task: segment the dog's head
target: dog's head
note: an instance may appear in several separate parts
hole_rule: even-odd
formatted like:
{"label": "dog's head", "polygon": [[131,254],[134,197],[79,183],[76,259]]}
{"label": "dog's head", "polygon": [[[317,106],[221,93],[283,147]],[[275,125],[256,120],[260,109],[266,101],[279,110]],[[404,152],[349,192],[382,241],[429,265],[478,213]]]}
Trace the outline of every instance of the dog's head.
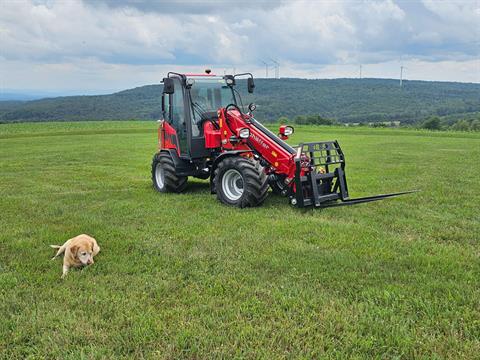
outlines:
{"label": "dog's head", "polygon": [[93,256],[93,244],[91,245],[84,245],[72,246],[71,250],[75,258],[79,260],[82,264],[83,265],[90,265],[94,263]]}

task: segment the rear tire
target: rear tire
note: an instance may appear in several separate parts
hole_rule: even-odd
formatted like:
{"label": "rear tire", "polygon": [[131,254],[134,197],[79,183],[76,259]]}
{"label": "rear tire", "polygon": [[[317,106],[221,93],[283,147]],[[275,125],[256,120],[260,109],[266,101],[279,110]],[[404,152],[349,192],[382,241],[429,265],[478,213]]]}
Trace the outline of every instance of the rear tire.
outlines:
{"label": "rear tire", "polygon": [[187,177],[180,177],[176,175],[174,163],[172,158],[168,152],[160,152],[154,155],[152,162],[151,176],[153,185],[156,190],[163,193],[170,192],[180,193],[184,190],[187,184]]}
{"label": "rear tire", "polygon": [[242,208],[247,207],[253,207],[261,205],[268,195],[268,186],[267,176],[263,168],[258,161],[239,156],[233,156],[225,159],[220,162],[215,170],[214,179],[217,196],[218,200],[227,205],[234,206]]}

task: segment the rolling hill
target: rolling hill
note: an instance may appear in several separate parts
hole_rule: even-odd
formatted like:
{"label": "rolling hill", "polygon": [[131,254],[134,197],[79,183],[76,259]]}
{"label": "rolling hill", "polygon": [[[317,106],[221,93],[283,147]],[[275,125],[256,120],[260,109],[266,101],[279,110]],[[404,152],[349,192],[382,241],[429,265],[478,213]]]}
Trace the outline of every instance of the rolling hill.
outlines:
{"label": "rolling hill", "polygon": [[[414,81],[405,81],[403,89],[399,87],[397,79],[351,79],[311,80],[287,78],[285,79],[256,79],[256,93],[250,97],[243,91],[246,86],[239,85],[244,104],[253,101],[258,105],[256,117],[263,121],[274,121],[283,116],[291,118],[297,115],[317,114],[343,122],[361,122],[398,120],[404,123],[415,123],[432,115],[458,117],[466,116],[480,111],[480,84],[468,83]],[[125,120],[129,119],[150,120],[159,119],[162,85],[147,85],[107,95],[55,97],[31,101],[0,101],[0,122],[5,123],[14,122],[104,120]]]}

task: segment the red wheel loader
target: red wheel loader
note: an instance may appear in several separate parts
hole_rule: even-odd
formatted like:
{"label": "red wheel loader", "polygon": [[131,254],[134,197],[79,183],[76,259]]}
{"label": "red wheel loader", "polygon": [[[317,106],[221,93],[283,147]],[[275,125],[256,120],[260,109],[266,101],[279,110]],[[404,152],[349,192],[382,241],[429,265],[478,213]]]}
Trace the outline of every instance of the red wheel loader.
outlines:
{"label": "red wheel loader", "polygon": [[250,73],[220,76],[215,76],[208,71],[204,74],[182,74],[169,72],[163,80],[162,111],[163,117],[158,128],[159,151],[154,155],[152,165],[152,179],[154,187],[160,192],[182,192],[186,188],[188,176],[210,180],[210,190],[222,203],[242,208],[262,205],[270,187],[273,192],[287,197],[293,206],[302,207],[314,206],[320,208],[369,202],[407,193],[403,192],[354,199],[350,200],[345,173],[345,157],[337,141],[328,141],[309,143],[292,146],[284,141],[295,132],[292,126],[281,125],[277,136],[254,118],[255,104],[248,105],[248,111],[244,111],[240,95],[235,87],[239,79],[246,78],[247,92],[252,93],[255,87],[253,77]]}

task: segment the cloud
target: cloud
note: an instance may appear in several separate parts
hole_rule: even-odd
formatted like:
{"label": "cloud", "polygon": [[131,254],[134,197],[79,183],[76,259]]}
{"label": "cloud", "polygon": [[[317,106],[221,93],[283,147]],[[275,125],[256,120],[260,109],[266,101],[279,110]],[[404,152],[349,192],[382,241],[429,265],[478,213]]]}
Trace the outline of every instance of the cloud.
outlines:
{"label": "cloud", "polygon": [[222,1],[214,0],[197,0],[193,1],[177,0],[164,0],[160,1],[142,0],[86,0],[85,2],[92,6],[104,5],[114,9],[123,8],[134,8],[149,13],[174,14],[215,14],[227,12],[234,13],[254,11],[260,9],[270,9],[282,6],[287,0],[279,0],[274,2],[270,0],[226,0]]}
{"label": "cloud", "polygon": [[[343,66],[355,68],[361,63],[376,65],[380,69],[384,63],[435,63],[452,64],[456,61],[471,64],[479,61],[480,17],[480,4],[475,1],[442,2],[438,1],[409,2],[403,1],[290,1],[272,2],[268,0],[254,1],[197,1],[91,0],[79,1],[19,0],[2,2],[0,14],[0,67],[24,64],[24,76],[33,78],[32,69],[69,69],[81,77],[85,64],[96,65],[94,71],[100,79],[104,70],[120,68],[130,71],[161,68],[167,65],[182,68],[202,68],[206,65],[218,68],[233,67],[249,70],[260,68],[260,60],[277,59],[282,65],[282,74],[295,73],[295,69],[303,69],[301,73],[310,74],[308,67],[335,69]],[[473,71],[471,78],[478,78],[478,72]],[[464,79],[459,66],[458,79]],[[130,74],[117,74],[131,79]]]}

